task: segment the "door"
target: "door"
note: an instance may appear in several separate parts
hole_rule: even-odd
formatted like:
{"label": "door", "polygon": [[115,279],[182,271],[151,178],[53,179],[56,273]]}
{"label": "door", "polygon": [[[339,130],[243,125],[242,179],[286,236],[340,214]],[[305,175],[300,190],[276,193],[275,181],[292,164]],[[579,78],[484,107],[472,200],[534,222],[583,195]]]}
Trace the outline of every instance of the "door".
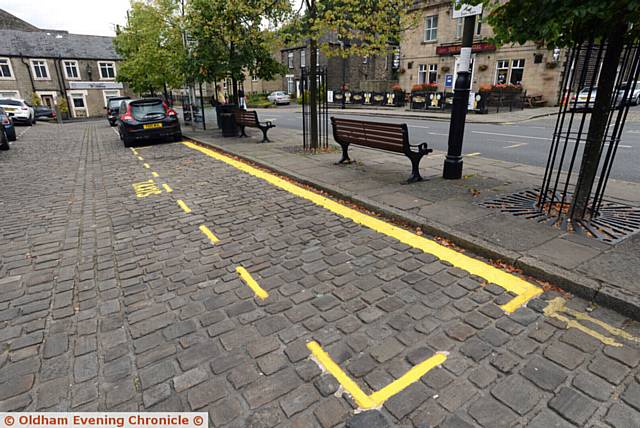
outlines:
{"label": "door", "polygon": [[44,105],[51,109],[54,109],[54,103],[53,96],[51,95],[41,95],[41,97],[43,105]]}

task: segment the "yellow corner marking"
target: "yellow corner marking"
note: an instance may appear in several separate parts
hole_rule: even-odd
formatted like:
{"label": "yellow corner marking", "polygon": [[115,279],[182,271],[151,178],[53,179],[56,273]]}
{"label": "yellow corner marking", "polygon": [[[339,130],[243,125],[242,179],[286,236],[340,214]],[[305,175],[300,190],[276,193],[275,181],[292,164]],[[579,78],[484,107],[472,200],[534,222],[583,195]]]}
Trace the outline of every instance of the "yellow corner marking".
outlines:
{"label": "yellow corner marking", "polygon": [[332,359],[321,347],[317,342],[313,341],[306,344],[313,357],[319,365],[333,375],[343,388],[352,396],[359,408],[365,410],[380,407],[386,400],[400,392],[410,385],[418,381],[423,376],[432,369],[440,365],[446,361],[447,355],[443,353],[438,353],[420,363],[412,368],[402,376],[383,388],[369,395],[365,394],[362,390]]}
{"label": "yellow corner marking", "polygon": [[142,161],[145,159],[141,156],[137,156],[138,160]]}
{"label": "yellow corner marking", "polygon": [[394,238],[403,243],[433,255],[452,264],[452,265],[484,279],[489,283],[493,283],[516,295],[516,297],[501,307],[504,311],[511,313],[523,305],[529,300],[541,294],[544,290],[512,274],[505,272],[482,261],[470,257],[436,242],[394,225],[351,208],[266,172],[207,148],[199,146],[190,142],[182,142],[186,146],[213,158],[226,163],[242,171],[266,181],[271,184],[302,198],[306,199],[339,215],[378,232]]}
{"label": "yellow corner marking", "polygon": [[199,228],[202,233],[210,240],[212,244],[218,243],[219,239],[214,235],[208,227],[204,225],[200,225]]}
{"label": "yellow corner marking", "polygon": [[[640,343],[640,338],[635,337],[621,329],[612,326],[605,322],[592,317],[588,315],[565,306],[565,300],[561,297],[556,297],[550,301],[543,311],[546,316],[555,318],[566,323],[568,328],[573,327],[593,337],[606,345],[617,347],[622,347],[623,345],[615,340],[581,324],[579,321],[586,321],[594,324],[600,327],[612,335],[620,337],[628,341],[633,342]],[[576,319],[572,319],[560,314],[562,312],[575,318]]]}
{"label": "yellow corner marking", "polygon": [[254,292],[256,296],[263,300],[269,296],[269,293],[260,287],[259,285],[253,278],[245,268],[239,266],[236,269],[236,271],[244,281]]}
{"label": "yellow corner marking", "polygon": [[143,164],[145,168],[149,169],[150,167],[151,166],[147,163],[145,163]]}
{"label": "yellow corner marking", "polygon": [[173,191],[171,187],[167,184],[162,184],[162,186],[165,190],[166,192],[171,193]]}
{"label": "yellow corner marking", "polygon": [[137,197],[140,198],[162,193],[162,191],[158,188],[153,180],[148,180],[146,181],[132,184]]}
{"label": "yellow corner marking", "polygon": [[182,209],[185,213],[189,213],[192,211],[185,202],[178,198],[177,203]]}
{"label": "yellow corner marking", "polygon": [[151,173],[153,177],[157,177],[155,178],[159,177],[159,174],[157,172],[153,171],[151,172],[153,173]]}

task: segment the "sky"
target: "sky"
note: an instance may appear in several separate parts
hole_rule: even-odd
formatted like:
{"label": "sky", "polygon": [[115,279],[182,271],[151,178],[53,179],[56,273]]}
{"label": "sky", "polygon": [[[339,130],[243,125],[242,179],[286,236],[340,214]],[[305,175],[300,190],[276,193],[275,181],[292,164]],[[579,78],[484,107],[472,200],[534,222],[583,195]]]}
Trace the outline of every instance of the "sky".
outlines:
{"label": "sky", "polygon": [[71,33],[111,36],[115,35],[115,24],[123,25],[126,20],[126,12],[129,8],[130,0],[0,0],[0,8],[38,27],[48,29],[65,30]]}

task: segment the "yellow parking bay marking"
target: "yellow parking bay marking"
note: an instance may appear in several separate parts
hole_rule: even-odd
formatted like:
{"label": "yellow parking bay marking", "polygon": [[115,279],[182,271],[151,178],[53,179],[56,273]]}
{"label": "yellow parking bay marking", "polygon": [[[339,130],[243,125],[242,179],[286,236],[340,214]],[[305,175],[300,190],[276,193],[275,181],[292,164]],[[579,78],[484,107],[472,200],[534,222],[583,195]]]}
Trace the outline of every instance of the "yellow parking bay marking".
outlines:
{"label": "yellow parking bay marking", "polygon": [[153,173],[151,173],[153,177],[157,177],[155,178],[159,177],[159,174],[157,172],[153,171],[151,172]]}
{"label": "yellow parking bay marking", "polygon": [[178,198],[177,203],[182,209],[185,213],[189,213],[192,211],[185,202]]}
{"label": "yellow parking bay marking", "polygon": [[142,161],[145,159],[141,156],[137,156],[138,160]]}
{"label": "yellow parking bay marking", "polygon": [[259,285],[253,278],[245,268],[241,267],[236,267],[236,271],[240,276],[245,283],[253,290],[256,296],[263,300],[269,296],[269,293],[260,287]]}
{"label": "yellow parking bay marking", "polygon": [[151,195],[163,193],[161,192],[163,191],[158,188],[153,180],[149,180],[137,183],[133,183],[132,185],[138,198],[146,197]]}
{"label": "yellow parking bay marking", "polygon": [[523,306],[527,301],[543,293],[542,289],[514,275],[501,270],[486,263],[463,254],[436,242],[384,221],[351,208],[273,175],[210,149],[202,147],[190,142],[182,142],[187,146],[213,158],[226,163],[242,171],[264,180],[271,184],[323,207],[337,214],[385,235],[392,237],[405,244],[431,254],[489,282],[496,284],[517,296],[502,306],[503,310],[510,313]]}
{"label": "yellow parking bay marking", "polygon": [[218,243],[219,239],[214,235],[208,227],[204,225],[200,225],[199,228],[202,233],[210,240],[212,244]]}
{"label": "yellow parking bay marking", "polygon": [[165,190],[166,192],[171,193],[173,191],[171,187],[168,184],[164,183],[166,184],[162,184],[162,186]]}
{"label": "yellow parking bay marking", "polygon": [[332,359],[321,347],[316,341],[310,341],[307,346],[316,362],[324,369],[333,375],[343,388],[352,396],[359,408],[365,410],[380,407],[387,400],[400,392],[410,385],[420,380],[420,378],[432,369],[442,364],[446,361],[447,357],[446,353],[438,353],[411,368],[408,372],[383,388],[369,395],[365,394],[362,390]]}
{"label": "yellow parking bay marking", "polygon": [[[612,338],[598,332],[580,323],[579,321],[586,321],[598,326],[610,334],[626,340],[632,342],[640,343],[640,338],[635,337],[621,329],[612,326],[602,321],[583,313],[570,308],[565,305],[566,301],[561,297],[556,297],[550,301],[543,311],[546,316],[555,318],[566,323],[568,328],[575,328],[593,337],[606,345],[617,347],[622,347],[623,345]],[[571,316],[573,319],[561,314],[562,313]]]}
{"label": "yellow parking bay marking", "polygon": [[147,163],[145,163],[143,164],[145,168],[149,169],[150,167],[151,166]]}

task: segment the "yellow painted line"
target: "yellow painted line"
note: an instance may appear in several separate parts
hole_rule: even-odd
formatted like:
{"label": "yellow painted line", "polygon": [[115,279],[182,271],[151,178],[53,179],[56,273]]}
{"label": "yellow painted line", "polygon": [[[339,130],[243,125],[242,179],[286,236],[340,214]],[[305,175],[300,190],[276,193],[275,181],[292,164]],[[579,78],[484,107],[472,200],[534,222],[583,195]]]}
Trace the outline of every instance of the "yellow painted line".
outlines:
{"label": "yellow painted line", "polygon": [[[633,342],[640,343],[640,338],[634,336],[621,329],[612,326],[605,322],[592,317],[588,315],[565,306],[565,300],[561,297],[556,297],[550,301],[543,311],[546,316],[555,318],[566,323],[568,328],[575,328],[593,337],[606,345],[617,347],[622,347],[623,345],[617,341],[581,324],[579,321],[586,321],[594,324],[600,327],[612,335],[620,337],[628,341]],[[559,314],[563,312],[575,318],[574,320]]]}
{"label": "yellow painted line", "polygon": [[147,163],[145,163],[143,164],[145,168],[149,169],[150,167],[151,166]]}
{"label": "yellow painted line", "polygon": [[410,385],[420,380],[420,378],[432,369],[440,365],[446,361],[447,355],[443,353],[438,353],[415,366],[402,376],[383,388],[369,395],[365,394],[362,390],[332,359],[321,347],[317,342],[312,341],[306,344],[313,357],[320,366],[333,375],[343,388],[352,396],[359,408],[365,410],[380,407],[386,400],[400,392]]}
{"label": "yellow painted line", "polygon": [[219,239],[214,235],[208,227],[204,225],[200,225],[199,228],[202,233],[210,240],[212,244],[218,243]]}
{"label": "yellow painted line", "polygon": [[153,180],[148,180],[146,181],[137,183],[133,183],[132,185],[138,198],[146,197],[148,196],[162,193],[162,191],[158,188]]}
{"label": "yellow painted line", "polygon": [[465,157],[472,157],[477,156],[481,154],[480,152],[473,152],[475,153],[466,154]]}
{"label": "yellow painted line", "polygon": [[186,203],[180,199],[179,200],[178,198],[177,203],[182,209],[185,213],[190,213],[192,210],[188,207]]}
{"label": "yellow painted line", "polygon": [[245,268],[239,266],[236,269],[236,271],[247,285],[253,290],[256,296],[263,300],[269,296],[268,292],[261,288],[257,282],[253,278]]}
{"label": "yellow painted line", "polygon": [[157,172],[153,171],[151,172],[153,173],[151,173],[153,177],[157,177],[155,178],[159,177],[159,174]]}
{"label": "yellow painted line", "polygon": [[141,156],[137,156],[138,160],[142,161],[145,159]]}
{"label": "yellow painted line", "polygon": [[167,184],[162,184],[162,186],[165,190],[166,192],[171,193],[173,191],[171,187]]}
{"label": "yellow painted line", "polygon": [[242,171],[266,181],[271,184],[325,208],[332,212],[385,235],[392,237],[401,242],[435,256],[457,267],[482,278],[488,282],[493,283],[516,295],[516,297],[501,307],[507,312],[511,313],[531,299],[543,293],[542,289],[514,275],[501,270],[487,263],[473,258],[426,238],[415,234],[409,231],[353,209],[282,179],[274,175],[256,168],[210,149],[202,147],[190,142],[182,142],[186,146],[213,158],[226,163]]}

